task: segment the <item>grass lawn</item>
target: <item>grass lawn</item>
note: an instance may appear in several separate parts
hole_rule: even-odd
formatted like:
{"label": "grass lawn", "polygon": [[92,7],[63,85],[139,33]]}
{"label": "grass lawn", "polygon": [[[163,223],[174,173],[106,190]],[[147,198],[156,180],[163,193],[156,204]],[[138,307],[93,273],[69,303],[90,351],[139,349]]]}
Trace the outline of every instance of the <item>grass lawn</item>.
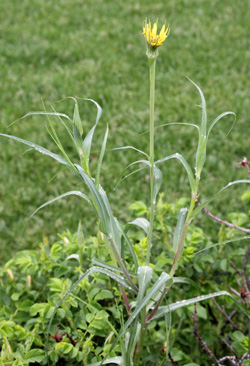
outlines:
{"label": "grass lawn", "polygon": [[[237,114],[237,123],[228,137],[232,119],[227,118],[212,131],[205,171],[201,184],[201,201],[206,198],[232,180],[246,178],[246,171],[235,165],[245,156],[249,157],[250,114],[249,99],[249,25],[250,11],[247,0],[239,2],[231,0],[171,0],[167,1],[131,0],[59,0],[55,1],[33,0],[0,1],[0,94],[0,131],[30,140],[55,151],[45,126],[46,118],[28,117],[7,128],[9,124],[29,112],[43,110],[43,102],[49,110],[51,104],[60,112],[72,114],[73,104],[70,98],[60,103],[56,102],[68,96],[88,97],[96,100],[104,110],[97,130],[93,152],[93,164],[95,164],[95,151],[99,151],[107,122],[110,128],[108,149],[129,144],[148,152],[148,134],[140,134],[148,129],[149,93],[148,63],[145,55],[146,45],[141,33],[143,20],[147,17],[153,21],[158,18],[160,26],[166,19],[171,26],[171,34],[160,52],[157,62],[156,91],[156,125],[172,122],[200,123],[201,112],[196,105],[200,103],[198,92],[185,77],[188,76],[202,88],[207,102],[209,123],[219,114],[230,109]],[[81,218],[87,234],[95,231],[95,216],[77,198],[69,197],[44,209],[31,220],[21,237],[21,232],[27,219],[36,208],[48,200],[69,190],[85,189],[55,162],[32,151],[28,151],[23,145],[1,137],[0,142],[0,234],[2,261],[10,257],[10,249],[15,251],[21,248],[35,247],[45,237],[52,241],[58,233],[67,228],[74,232]],[[148,177],[143,173],[129,177],[114,191],[114,183],[123,166],[139,158],[134,151],[108,151],[105,157],[102,184],[110,195],[114,212],[125,220],[128,216],[128,206],[135,200],[144,200],[149,189]],[[194,166],[197,133],[188,127],[176,126],[156,129],[156,159],[177,152],[181,153]],[[162,166],[164,176],[163,187],[168,201],[189,194],[187,177],[180,164],[174,160]],[[248,213],[239,197],[247,186],[240,186],[224,194],[220,200],[210,206],[211,210],[225,218],[228,212],[239,210]],[[80,101],[80,110],[86,132],[95,121],[95,107],[89,102]],[[70,142],[59,125],[54,122],[65,145],[72,152]],[[204,220],[200,224],[209,226],[208,222]]]}

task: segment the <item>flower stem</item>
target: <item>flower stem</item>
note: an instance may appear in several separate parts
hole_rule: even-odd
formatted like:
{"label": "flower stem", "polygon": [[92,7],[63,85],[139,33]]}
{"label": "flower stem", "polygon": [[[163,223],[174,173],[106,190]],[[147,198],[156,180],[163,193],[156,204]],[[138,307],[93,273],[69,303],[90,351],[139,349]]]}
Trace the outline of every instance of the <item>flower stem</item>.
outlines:
{"label": "flower stem", "polygon": [[146,265],[148,265],[150,261],[150,256],[151,246],[153,231],[154,216],[155,208],[154,185],[155,185],[154,170],[154,115],[155,93],[155,75],[156,57],[154,58],[149,58],[150,78],[150,157],[149,155],[150,163],[150,179],[151,195],[150,218],[150,223],[148,235],[147,240],[147,246]]}

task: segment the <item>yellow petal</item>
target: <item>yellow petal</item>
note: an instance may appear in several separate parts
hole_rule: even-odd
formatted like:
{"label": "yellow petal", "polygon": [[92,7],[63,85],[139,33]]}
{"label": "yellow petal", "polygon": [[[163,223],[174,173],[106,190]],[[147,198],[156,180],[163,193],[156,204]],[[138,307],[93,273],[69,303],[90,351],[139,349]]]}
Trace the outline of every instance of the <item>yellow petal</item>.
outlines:
{"label": "yellow petal", "polygon": [[162,27],[162,28],[159,35],[160,37],[164,35],[165,31],[165,23]]}
{"label": "yellow petal", "polygon": [[157,36],[157,23],[154,23],[153,30],[152,29],[152,34],[153,36]]}

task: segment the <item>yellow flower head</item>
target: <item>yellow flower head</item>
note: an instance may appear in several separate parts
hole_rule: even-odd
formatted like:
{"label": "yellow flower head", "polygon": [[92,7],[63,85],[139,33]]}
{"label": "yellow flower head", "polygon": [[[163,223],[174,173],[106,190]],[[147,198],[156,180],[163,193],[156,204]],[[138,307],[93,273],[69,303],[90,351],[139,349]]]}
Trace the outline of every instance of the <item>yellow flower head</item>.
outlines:
{"label": "yellow flower head", "polygon": [[163,44],[165,40],[168,36],[170,32],[170,29],[168,25],[166,28],[165,24],[163,25],[161,30],[159,34],[157,34],[157,22],[155,23],[154,24],[152,29],[151,22],[147,23],[147,21],[146,20],[143,29],[143,33],[142,33],[145,37],[149,46],[150,46],[154,49],[155,49]]}

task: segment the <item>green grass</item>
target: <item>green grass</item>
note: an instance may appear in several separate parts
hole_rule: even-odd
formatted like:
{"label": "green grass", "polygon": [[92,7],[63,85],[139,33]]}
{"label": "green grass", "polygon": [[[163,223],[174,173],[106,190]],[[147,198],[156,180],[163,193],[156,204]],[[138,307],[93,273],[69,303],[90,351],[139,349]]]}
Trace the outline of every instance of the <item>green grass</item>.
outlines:
{"label": "green grass", "polygon": [[[246,177],[246,172],[234,164],[248,154],[249,144],[249,66],[248,27],[250,14],[247,0],[240,2],[221,0],[175,0],[154,2],[147,0],[98,0],[60,0],[53,2],[38,0],[0,2],[0,48],[0,90],[1,94],[0,123],[1,132],[16,135],[53,149],[50,139],[46,132],[45,119],[40,117],[29,117],[7,128],[9,124],[30,111],[43,110],[43,100],[47,109],[52,102],[58,111],[72,113],[73,103],[69,100],[62,103],[53,103],[67,96],[89,97],[96,100],[103,107],[103,115],[98,127],[93,152],[99,150],[102,137],[108,122],[110,129],[108,149],[125,145],[133,145],[142,150],[148,150],[148,134],[139,135],[148,129],[149,112],[148,71],[145,42],[141,34],[143,20],[148,16],[152,20],[158,18],[160,24],[166,20],[171,26],[171,35],[161,49],[157,63],[156,90],[156,125],[177,121],[196,123],[200,122],[199,95],[186,77],[192,78],[202,89],[206,98],[210,123],[221,112],[231,110],[237,114],[237,123],[230,135],[225,136],[230,127],[230,118],[215,128],[209,145],[205,173],[202,178],[202,201],[230,181]],[[11,255],[6,249],[16,250],[34,246],[46,236],[51,240],[67,227],[74,232],[80,219],[88,232],[94,231],[95,217],[77,198],[68,198],[41,211],[30,222],[21,240],[20,233],[27,218],[38,206],[57,195],[79,187],[78,182],[51,160],[34,152],[24,153],[27,149],[16,142],[0,138],[0,161],[1,172],[0,189],[0,236],[4,260]],[[144,199],[149,190],[148,176],[138,174],[121,183],[117,190],[113,191],[114,182],[119,172],[127,163],[137,159],[136,152],[108,152],[105,157],[102,183],[111,196],[112,207],[115,213],[125,219],[128,215],[128,206],[133,200]],[[177,152],[182,153],[194,167],[196,136],[189,128],[177,126],[156,130],[156,159]],[[164,177],[163,189],[169,201],[188,193],[187,179],[181,166],[174,161],[162,166]],[[225,193],[220,201],[213,204],[211,209],[225,218],[228,211],[245,210],[238,198],[245,188],[241,186]],[[94,122],[95,109],[91,103],[81,101],[80,110],[87,131]],[[62,140],[70,149],[70,142],[62,134]]]}

